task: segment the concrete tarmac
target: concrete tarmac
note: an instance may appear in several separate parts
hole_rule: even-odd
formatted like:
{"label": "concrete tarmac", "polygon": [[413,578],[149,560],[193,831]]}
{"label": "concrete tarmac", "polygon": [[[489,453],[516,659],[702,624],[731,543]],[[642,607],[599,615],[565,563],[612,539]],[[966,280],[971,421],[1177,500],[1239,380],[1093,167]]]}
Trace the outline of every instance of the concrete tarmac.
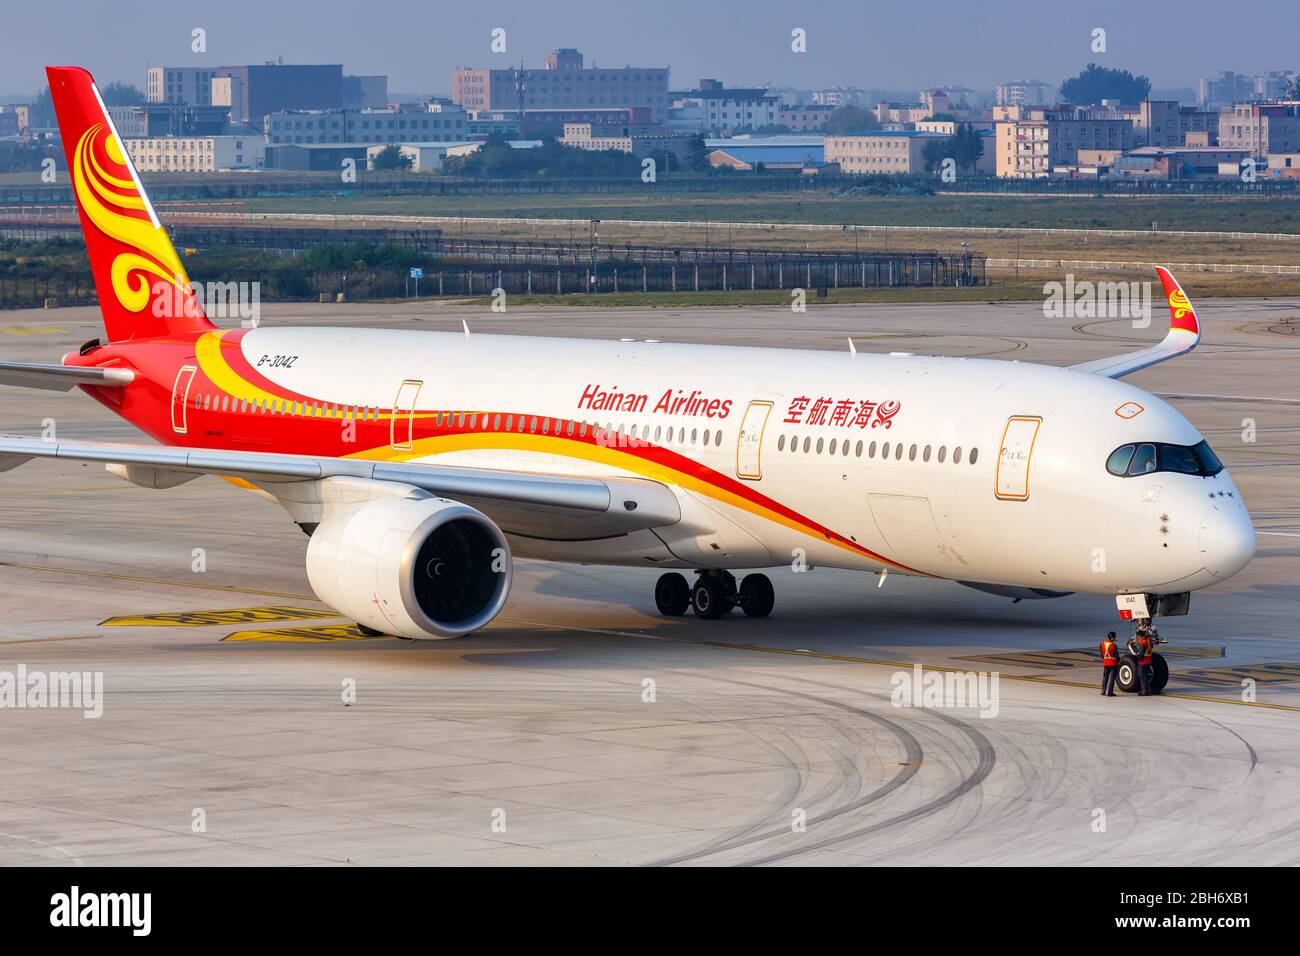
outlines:
{"label": "concrete tarmac", "polygon": [[[313,598],[302,566],[306,539],[279,508],[211,477],[161,492],[133,487],[92,466],[38,461],[0,475],[0,675],[60,671],[103,673],[102,716],[75,710],[0,707],[0,864],[540,864],[557,865],[884,864],[1298,864],[1300,856],[1300,652],[1295,638],[1300,607],[1300,302],[1291,299],[1196,302],[1207,331],[1197,353],[1132,376],[1134,384],[1170,397],[1202,430],[1239,483],[1259,531],[1257,558],[1237,577],[1193,596],[1191,615],[1163,622],[1173,675],[1165,697],[1099,697],[1094,646],[1117,622],[1112,600],[1089,595],[1015,604],[948,583],[832,572],[772,572],[778,603],[770,619],[664,620],[653,610],[654,571],[519,563],[511,602],[492,627],[450,643],[366,639]],[[1127,350],[1164,334],[1163,309],[1146,330],[1125,321],[1046,320],[1037,304],[874,306],[679,310],[511,309],[428,303],[413,305],[265,305],[265,324],[347,324],[487,331],[842,349],[922,352],[1068,364]],[[53,422],[61,438],[144,440],[85,396],[0,388],[0,433],[39,434]],[[0,359],[48,363],[100,333],[97,309],[0,313]],[[999,675],[996,708],[899,708],[890,701],[892,681],[916,665]]]}

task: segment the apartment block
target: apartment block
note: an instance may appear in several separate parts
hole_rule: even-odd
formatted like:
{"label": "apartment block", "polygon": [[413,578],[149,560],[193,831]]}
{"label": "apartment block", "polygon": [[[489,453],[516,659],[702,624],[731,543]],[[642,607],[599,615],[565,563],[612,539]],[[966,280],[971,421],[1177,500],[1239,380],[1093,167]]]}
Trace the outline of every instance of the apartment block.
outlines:
{"label": "apartment block", "polygon": [[653,122],[664,122],[669,108],[668,67],[627,67],[610,69],[584,66],[584,56],[577,49],[563,48],[548,54],[545,68],[455,69],[452,79],[452,100],[467,111],[506,110],[646,107]]}
{"label": "apartment block", "polygon": [[944,134],[935,132],[901,131],[874,131],[859,134],[826,136],[824,158],[827,163],[837,163],[842,172],[850,174],[911,174],[924,172],[923,148],[928,141],[947,138]]}
{"label": "apartment block", "polygon": [[264,167],[265,145],[261,137],[256,135],[221,135],[219,136],[195,137],[125,138],[124,143],[137,171],[144,173],[208,173],[231,169],[252,169]]}
{"label": "apartment block", "polygon": [[468,139],[468,121],[466,112],[458,107],[439,104],[437,110],[425,109],[420,111],[385,109],[337,110],[290,110],[266,115],[265,140],[271,144],[383,144],[407,142],[462,142]]}
{"label": "apartment block", "polygon": [[1231,111],[1224,111],[1219,118],[1219,145],[1228,148],[1248,150],[1251,156],[1263,160],[1270,154],[1284,154],[1300,151],[1300,102],[1285,102],[1269,104],[1236,104]]}
{"label": "apartment block", "polygon": [[1076,166],[1080,150],[1127,150],[1134,146],[1134,124],[1125,119],[1034,118],[999,122],[996,127],[995,166],[997,176],[1013,178],[1039,178],[1049,176],[1055,166]]}

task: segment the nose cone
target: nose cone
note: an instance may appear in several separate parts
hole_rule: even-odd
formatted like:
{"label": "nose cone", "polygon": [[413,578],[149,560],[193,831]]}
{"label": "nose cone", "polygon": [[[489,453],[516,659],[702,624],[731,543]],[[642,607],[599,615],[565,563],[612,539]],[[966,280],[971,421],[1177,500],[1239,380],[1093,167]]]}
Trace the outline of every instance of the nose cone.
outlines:
{"label": "nose cone", "polygon": [[1254,555],[1256,544],[1254,529],[1244,508],[1235,502],[1232,506],[1218,503],[1207,510],[1202,520],[1200,531],[1200,549],[1205,568],[1218,579],[1224,579],[1233,575],[1242,569]]}

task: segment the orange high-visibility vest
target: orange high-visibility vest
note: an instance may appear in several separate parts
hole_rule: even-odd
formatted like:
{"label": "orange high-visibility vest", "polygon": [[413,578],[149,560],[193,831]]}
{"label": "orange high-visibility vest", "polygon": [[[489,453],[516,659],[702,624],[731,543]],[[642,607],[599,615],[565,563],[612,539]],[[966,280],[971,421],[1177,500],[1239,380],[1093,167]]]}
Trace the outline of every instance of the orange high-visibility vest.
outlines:
{"label": "orange high-visibility vest", "polygon": [[1100,648],[1103,660],[1103,666],[1108,667],[1116,666],[1118,662],[1117,655],[1117,643],[1109,639],[1101,641]]}
{"label": "orange high-visibility vest", "polygon": [[1150,665],[1152,662],[1151,651],[1152,643],[1150,637],[1139,635],[1137,639],[1139,644],[1142,648],[1142,656],[1139,663],[1142,665]]}

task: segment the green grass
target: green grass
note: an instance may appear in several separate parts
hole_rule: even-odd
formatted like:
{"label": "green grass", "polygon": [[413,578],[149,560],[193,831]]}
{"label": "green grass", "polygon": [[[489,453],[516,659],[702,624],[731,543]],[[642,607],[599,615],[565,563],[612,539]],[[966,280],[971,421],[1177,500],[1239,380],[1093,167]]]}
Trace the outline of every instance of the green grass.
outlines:
{"label": "green grass", "polygon": [[[655,194],[652,184],[640,191],[622,194],[439,196],[415,197],[302,197],[247,200],[231,205],[232,211],[441,216],[604,219],[710,220],[718,225],[716,243],[726,242],[726,221],[967,227],[1149,229],[1154,221],[1163,230],[1300,232],[1300,200],[1287,198],[1157,197],[999,197],[942,195],[927,197],[844,196],[827,193],[708,195]],[[583,239],[585,227],[577,226],[574,235]],[[443,227],[454,233],[455,224]]]}

